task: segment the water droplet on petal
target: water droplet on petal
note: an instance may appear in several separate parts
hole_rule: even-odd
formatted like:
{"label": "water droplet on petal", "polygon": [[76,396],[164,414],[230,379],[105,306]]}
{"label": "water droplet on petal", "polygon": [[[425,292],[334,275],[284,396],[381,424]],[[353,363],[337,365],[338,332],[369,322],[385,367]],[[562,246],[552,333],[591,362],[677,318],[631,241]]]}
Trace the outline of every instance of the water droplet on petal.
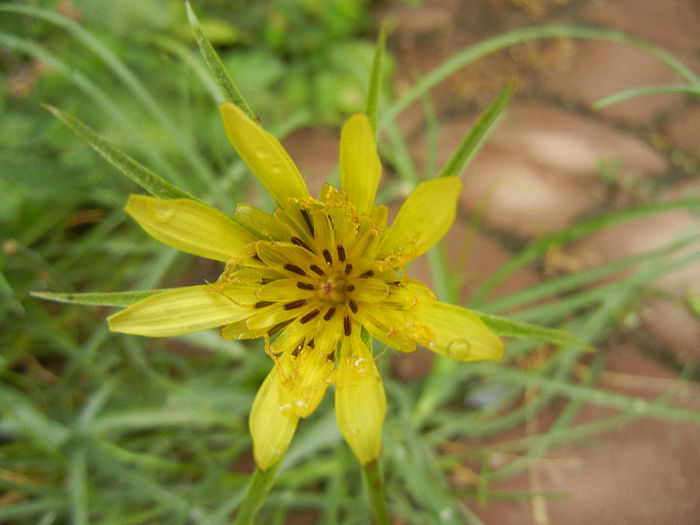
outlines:
{"label": "water droplet on petal", "polygon": [[471,352],[471,344],[467,340],[461,339],[456,339],[451,341],[448,345],[446,355],[450,358],[457,360],[466,360]]}
{"label": "water droplet on petal", "polygon": [[153,218],[158,221],[164,223],[169,221],[175,216],[175,211],[174,207],[162,208],[155,206],[150,208],[150,212]]}

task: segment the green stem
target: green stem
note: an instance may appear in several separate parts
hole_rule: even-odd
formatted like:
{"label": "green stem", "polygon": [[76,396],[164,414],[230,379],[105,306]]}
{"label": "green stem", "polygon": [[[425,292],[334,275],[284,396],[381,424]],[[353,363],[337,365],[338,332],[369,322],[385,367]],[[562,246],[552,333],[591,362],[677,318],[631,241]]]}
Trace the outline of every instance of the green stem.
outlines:
{"label": "green stem", "polygon": [[255,519],[260,508],[264,502],[267,495],[273,485],[281,463],[281,461],[266,470],[256,468],[244,499],[234,522],[234,525],[251,525],[255,523]]}
{"label": "green stem", "polygon": [[375,525],[390,525],[390,520],[386,504],[383,475],[379,461],[376,459],[362,466],[364,484]]}

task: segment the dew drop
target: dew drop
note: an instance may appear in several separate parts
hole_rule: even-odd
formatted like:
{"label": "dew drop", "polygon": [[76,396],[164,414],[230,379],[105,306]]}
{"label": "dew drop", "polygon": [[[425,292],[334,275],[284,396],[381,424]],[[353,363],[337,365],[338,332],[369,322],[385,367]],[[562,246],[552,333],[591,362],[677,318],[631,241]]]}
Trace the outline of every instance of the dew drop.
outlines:
{"label": "dew drop", "polygon": [[471,352],[471,347],[470,343],[466,340],[462,339],[455,339],[448,344],[446,356],[450,358],[457,360],[466,360]]}
{"label": "dew drop", "polygon": [[152,207],[150,211],[152,216],[155,220],[160,222],[165,223],[169,221],[174,217],[175,213],[175,208],[171,207],[165,209],[161,209],[157,207]]}

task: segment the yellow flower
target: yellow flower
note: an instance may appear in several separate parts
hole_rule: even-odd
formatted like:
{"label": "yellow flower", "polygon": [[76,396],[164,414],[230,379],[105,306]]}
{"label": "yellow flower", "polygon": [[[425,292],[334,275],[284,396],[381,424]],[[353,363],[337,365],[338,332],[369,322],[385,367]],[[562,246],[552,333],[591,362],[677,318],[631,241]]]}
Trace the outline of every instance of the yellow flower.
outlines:
{"label": "yellow flower", "polygon": [[342,129],[340,148],[341,192],[326,184],[317,200],[311,197],[297,168],[279,142],[230,102],[221,106],[225,129],[236,151],[277,201],[278,207],[272,215],[244,203],[236,207],[235,220],[206,205],[187,199],[167,200],[131,195],[125,210],[154,238],[179,250],[227,263],[218,282],[163,292],[140,301],[108,318],[113,331],[159,337],[177,335],[220,326],[223,338],[244,339],[263,337],[274,366],[257,393],[249,418],[257,466],[267,470],[284,456],[300,419],[313,413],[329,385],[334,385],[338,427],[362,465],[379,457],[386,404],[384,389],[371,351],[363,338],[363,332],[400,351],[412,352],[418,344],[439,354],[461,361],[501,358],[504,345],[475,314],[464,308],[438,301],[427,286],[406,276],[405,265],[432,247],[447,231],[454,219],[461,182],[455,177],[443,177],[421,183],[407,199],[388,228],[386,207],[373,204],[382,170],[369,121],[365,115],[353,115]]}

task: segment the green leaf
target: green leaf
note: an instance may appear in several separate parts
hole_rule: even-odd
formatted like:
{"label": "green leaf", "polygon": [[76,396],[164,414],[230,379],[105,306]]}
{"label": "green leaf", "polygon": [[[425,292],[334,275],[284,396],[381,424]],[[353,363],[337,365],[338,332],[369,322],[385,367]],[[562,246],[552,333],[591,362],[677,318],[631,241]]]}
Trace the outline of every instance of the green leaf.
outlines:
{"label": "green leaf", "polygon": [[382,74],[383,61],[385,50],[385,45],[387,33],[387,24],[382,24],[378,37],[375,50],[367,98],[366,113],[370,121],[371,127],[376,137],[377,127],[377,117]]}
{"label": "green leaf", "polygon": [[696,85],[662,85],[658,86],[650,86],[634,88],[622,91],[601,99],[593,104],[592,108],[598,110],[611,105],[634,98],[651,95],[660,94],[679,93],[700,96],[700,86]]}
{"label": "green leaf", "polygon": [[483,143],[493,130],[501,115],[517,84],[516,79],[512,79],[489,106],[469,132],[450,159],[436,177],[440,177],[450,175],[460,175]]}
{"label": "green leaf", "polygon": [[219,89],[224,100],[234,103],[244,111],[252,120],[256,121],[256,117],[236,87],[233,81],[223,65],[221,60],[203,31],[200,23],[188,1],[186,5],[188,19],[203,57],[209,70]]}
{"label": "green leaf", "polygon": [[117,292],[105,293],[67,293],[47,292],[31,292],[32,296],[53,301],[65,303],[99,306],[129,306],[141,300],[153,295],[170,290],[171,289],[156,289],[158,290]]}
{"label": "green leaf", "polygon": [[159,176],[126,154],[119,150],[88,126],[74,117],[50,105],[43,106],[70,128],[104,158],[130,179],[135,182],[155,197],[166,199],[184,198],[197,200],[192,196]]}
{"label": "green leaf", "polygon": [[490,329],[498,335],[506,337],[535,339],[559,345],[574,346],[587,349],[592,350],[590,346],[566,331],[544,327],[523,322],[513,320],[499,316],[473,311]]}

